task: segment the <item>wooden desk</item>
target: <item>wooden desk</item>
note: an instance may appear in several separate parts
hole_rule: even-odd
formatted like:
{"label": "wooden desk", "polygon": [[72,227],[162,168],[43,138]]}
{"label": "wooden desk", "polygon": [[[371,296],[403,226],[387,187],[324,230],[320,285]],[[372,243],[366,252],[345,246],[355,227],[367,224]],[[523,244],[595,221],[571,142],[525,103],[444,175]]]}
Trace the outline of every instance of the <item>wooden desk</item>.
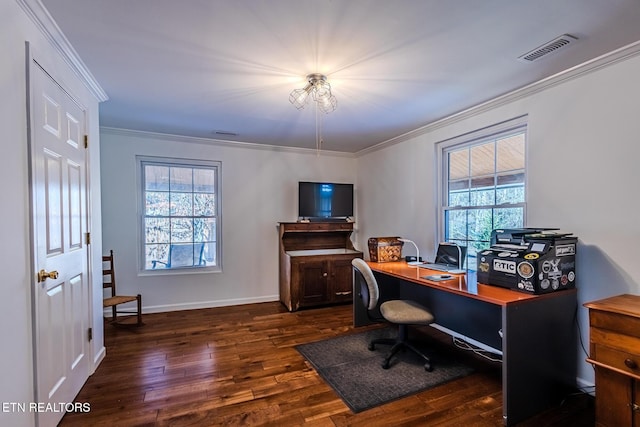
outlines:
{"label": "wooden desk", "polygon": [[[561,401],[569,389],[575,389],[577,370],[577,332],[574,321],[577,309],[577,293],[575,289],[540,295],[532,295],[494,286],[467,282],[466,275],[456,275],[450,280],[437,282],[426,280],[423,276],[443,273],[407,265],[403,262],[378,263],[368,262],[378,282],[382,301],[401,298],[419,301],[434,313],[436,327],[454,335],[461,335],[495,350],[502,355],[503,418],[505,425],[513,425]],[[360,284],[354,279],[354,326],[361,326],[369,323],[365,309],[359,300]]]}

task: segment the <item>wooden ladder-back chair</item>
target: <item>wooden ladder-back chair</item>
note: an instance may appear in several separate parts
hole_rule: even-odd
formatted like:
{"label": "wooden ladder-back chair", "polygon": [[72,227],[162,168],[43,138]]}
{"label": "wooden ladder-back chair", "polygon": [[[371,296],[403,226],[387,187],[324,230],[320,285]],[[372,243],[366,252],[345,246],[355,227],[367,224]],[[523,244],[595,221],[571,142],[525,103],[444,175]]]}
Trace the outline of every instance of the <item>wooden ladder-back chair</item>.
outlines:
{"label": "wooden ladder-back chair", "polygon": [[[111,288],[111,296],[103,299],[103,308],[112,307],[112,314],[111,323],[115,326],[140,326],[144,324],[142,321],[142,310],[141,295],[131,296],[117,295],[116,288],[116,280],[115,275],[113,250],[107,255],[102,257],[103,265],[103,289]],[[117,306],[121,304],[135,302],[137,302],[137,312],[127,311],[118,311]],[[118,319],[118,314],[126,314],[128,319],[135,314],[137,318],[137,323],[126,322]]]}

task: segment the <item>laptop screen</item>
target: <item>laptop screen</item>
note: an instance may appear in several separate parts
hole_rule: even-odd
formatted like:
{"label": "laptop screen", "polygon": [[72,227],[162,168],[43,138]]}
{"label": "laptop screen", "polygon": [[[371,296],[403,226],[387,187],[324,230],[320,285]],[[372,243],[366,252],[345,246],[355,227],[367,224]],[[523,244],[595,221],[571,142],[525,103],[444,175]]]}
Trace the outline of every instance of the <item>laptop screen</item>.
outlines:
{"label": "laptop screen", "polygon": [[462,268],[463,263],[466,255],[466,247],[446,242],[439,243],[434,263],[439,264],[443,264],[451,266],[458,268]]}

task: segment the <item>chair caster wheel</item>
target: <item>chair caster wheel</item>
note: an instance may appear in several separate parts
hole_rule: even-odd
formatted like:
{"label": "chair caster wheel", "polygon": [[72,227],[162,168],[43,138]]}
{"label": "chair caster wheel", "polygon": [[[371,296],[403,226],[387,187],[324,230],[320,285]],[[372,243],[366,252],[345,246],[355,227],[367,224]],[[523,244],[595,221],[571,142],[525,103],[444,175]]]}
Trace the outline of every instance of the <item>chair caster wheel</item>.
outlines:
{"label": "chair caster wheel", "polygon": [[429,372],[433,371],[433,368],[430,363],[428,363],[424,365],[424,367],[425,371]]}
{"label": "chair caster wheel", "polygon": [[369,344],[368,346],[368,350],[370,351],[374,351],[375,349],[375,344]]}
{"label": "chair caster wheel", "polygon": [[382,368],[386,370],[387,369],[389,369],[390,365],[389,361],[384,361],[381,366],[382,366]]}

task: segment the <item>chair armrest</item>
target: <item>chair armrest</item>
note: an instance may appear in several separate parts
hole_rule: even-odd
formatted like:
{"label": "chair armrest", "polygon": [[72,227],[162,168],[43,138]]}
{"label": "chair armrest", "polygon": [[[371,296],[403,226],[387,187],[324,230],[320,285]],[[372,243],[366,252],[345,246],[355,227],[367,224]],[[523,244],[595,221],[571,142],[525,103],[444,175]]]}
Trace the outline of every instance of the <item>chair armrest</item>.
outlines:
{"label": "chair armrest", "polygon": [[163,264],[166,266],[164,267],[168,266],[168,263],[166,262],[161,261],[157,260],[153,260],[152,263],[152,269],[154,269],[156,268],[156,264],[158,263]]}

